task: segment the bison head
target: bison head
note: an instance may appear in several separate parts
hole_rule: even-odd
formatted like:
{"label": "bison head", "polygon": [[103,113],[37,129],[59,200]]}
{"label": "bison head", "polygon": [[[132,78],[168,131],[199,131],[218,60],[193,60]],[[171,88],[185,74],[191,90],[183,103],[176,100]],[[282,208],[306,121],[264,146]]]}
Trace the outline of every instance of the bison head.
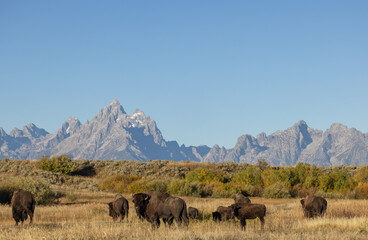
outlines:
{"label": "bison head", "polygon": [[132,202],[134,203],[136,212],[139,217],[143,216],[145,215],[145,211],[150,198],[151,198],[151,196],[147,194],[143,193],[139,193],[137,194],[133,194],[132,197],[133,198]]}
{"label": "bison head", "polygon": [[306,199],[301,199],[300,201],[303,209],[304,215],[304,217],[309,218],[313,218],[315,214],[314,215],[314,210],[307,206],[306,207],[305,200]]}
{"label": "bison head", "polygon": [[238,216],[239,214],[239,209],[242,207],[241,204],[238,204],[236,203],[231,205],[228,207],[232,210],[232,214],[235,216]]}
{"label": "bison head", "polygon": [[109,208],[109,216],[110,216],[112,217],[114,221],[118,218],[118,214],[114,211],[113,206],[113,202],[109,202],[108,204]]}

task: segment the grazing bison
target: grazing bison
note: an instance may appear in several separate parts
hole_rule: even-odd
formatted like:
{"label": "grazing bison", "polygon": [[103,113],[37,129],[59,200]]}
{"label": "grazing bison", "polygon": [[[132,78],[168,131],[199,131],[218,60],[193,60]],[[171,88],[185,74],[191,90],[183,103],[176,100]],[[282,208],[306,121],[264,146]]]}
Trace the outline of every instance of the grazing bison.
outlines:
{"label": "grazing bison", "polygon": [[212,212],[212,215],[213,221],[218,222],[222,221],[221,220],[221,214],[219,212],[215,211],[216,212]]}
{"label": "grazing bison", "polygon": [[199,215],[199,212],[197,208],[192,207],[188,207],[188,214],[189,218],[196,219],[198,219]]}
{"label": "grazing bison", "polygon": [[251,203],[251,200],[246,196],[242,193],[238,193],[234,198],[235,204],[242,204]]}
{"label": "grazing bison", "polygon": [[[159,203],[162,202],[166,200],[166,198],[170,197],[170,195],[166,193],[164,193],[153,191],[148,191],[150,192],[145,192],[143,193],[150,196],[150,207],[151,209],[155,209],[157,208]],[[136,214],[142,222],[145,219],[144,214],[144,209],[141,207],[136,206],[136,203],[134,203],[134,195],[136,194],[132,194],[133,202],[135,205]],[[165,219],[163,219],[163,220],[166,225],[167,220]],[[169,221],[169,226],[170,224],[173,221]]]}
{"label": "grazing bison", "polygon": [[177,223],[180,226],[183,220],[186,225],[190,223],[187,215],[187,211],[186,204],[184,200],[180,198],[171,196],[169,194],[156,192],[150,192],[148,193],[139,193],[133,195],[133,202],[135,206],[136,212],[149,222],[151,223],[153,228],[157,227],[158,228],[160,224],[160,218],[162,218],[164,222],[168,222],[170,226],[174,218]]}
{"label": "grazing bison", "polygon": [[121,194],[117,194],[119,195],[116,195],[114,201],[108,203],[109,209],[109,217],[110,215],[113,219],[113,221],[116,221],[120,216],[120,221],[122,221],[125,217],[125,215],[128,221],[129,205],[127,199],[125,199]]}
{"label": "grazing bison", "polygon": [[250,203],[248,204],[234,204],[229,207],[233,209],[233,211],[235,216],[240,220],[242,229],[245,230],[246,226],[246,219],[252,219],[259,218],[261,222],[261,230],[263,230],[265,221],[264,218],[266,214],[266,209],[265,205],[261,204],[254,204]]}
{"label": "grazing bison", "polygon": [[327,201],[323,197],[315,196],[311,195],[313,196],[308,196],[300,201],[304,212],[304,216],[310,218],[316,217],[319,216],[323,216],[326,211],[327,207]]}
{"label": "grazing bison", "polygon": [[33,195],[29,192],[25,190],[19,189],[15,190],[14,192],[11,200],[12,214],[17,226],[20,221],[22,225],[24,221],[27,220],[28,214],[30,218],[30,224],[32,224],[35,207],[35,201]]}
{"label": "grazing bison", "polygon": [[233,210],[229,207],[219,206],[216,211],[216,212],[220,213],[221,217],[220,220],[223,221],[227,221],[231,219],[235,220],[234,214]]}

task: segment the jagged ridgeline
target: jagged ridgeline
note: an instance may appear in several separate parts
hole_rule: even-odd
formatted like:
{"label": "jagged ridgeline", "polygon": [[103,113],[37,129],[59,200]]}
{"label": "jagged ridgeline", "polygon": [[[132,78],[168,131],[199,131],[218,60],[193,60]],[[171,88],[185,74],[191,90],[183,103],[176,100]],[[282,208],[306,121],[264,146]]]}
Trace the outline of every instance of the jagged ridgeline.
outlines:
{"label": "jagged ridgeline", "polygon": [[76,117],[69,118],[55,133],[50,133],[30,123],[21,130],[16,128],[8,134],[0,127],[0,158],[27,159],[38,159],[43,155],[55,155],[68,154],[74,159],[87,159],[134,160],[145,161],[151,159],[182,161],[213,162],[234,162],[256,164],[259,159],[265,159],[270,165],[279,166],[288,166],[303,162],[321,166],[338,165],[357,165],[368,164],[368,135],[353,128],[348,128],[341,124],[335,123],[325,131],[318,130],[310,128],[303,120],[283,131],[276,132],[268,136],[264,132],[255,137],[250,135],[243,135],[239,137],[235,146],[231,149],[220,148],[217,144],[211,148],[207,146],[179,146],[176,141],[166,141],[157,126],[155,121],[138,109],[130,114],[126,113],[118,101],[115,99],[105,107],[91,120],[82,125]]}

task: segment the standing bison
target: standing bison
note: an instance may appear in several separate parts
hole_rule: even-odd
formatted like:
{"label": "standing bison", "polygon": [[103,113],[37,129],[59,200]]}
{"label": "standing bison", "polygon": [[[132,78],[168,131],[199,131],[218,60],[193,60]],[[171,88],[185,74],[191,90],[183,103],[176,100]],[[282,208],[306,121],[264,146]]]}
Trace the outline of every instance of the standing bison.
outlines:
{"label": "standing bison", "polygon": [[198,209],[193,207],[189,207],[188,210],[188,216],[193,219],[198,219],[199,215],[199,213]]}
{"label": "standing bison", "polygon": [[216,211],[217,212],[219,213],[221,217],[220,218],[221,221],[227,221],[231,219],[235,220],[235,218],[233,210],[229,207],[219,206]]}
{"label": "standing bison", "polygon": [[127,199],[125,199],[121,194],[117,194],[119,195],[116,195],[114,201],[108,203],[109,209],[109,217],[110,215],[113,219],[113,221],[116,221],[120,216],[120,221],[122,221],[125,217],[125,215],[128,221],[129,205]]}
{"label": "standing bison", "polygon": [[248,219],[252,219],[259,218],[261,222],[261,230],[263,230],[265,221],[264,218],[266,214],[266,209],[265,205],[261,204],[254,204],[248,203],[250,204],[234,204],[229,207],[233,210],[234,214],[240,221],[242,229],[245,230],[246,228],[246,220]]}
{"label": "standing bison", "polygon": [[24,221],[27,220],[28,214],[30,218],[30,224],[32,224],[35,207],[35,201],[33,195],[29,192],[25,190],[19,189],[14,191],[11,201],[12,213],[12,215],[16,223],[17,226],[20,221],[22,225]]}
{"label": "standing bison", "polygon": [[222,221],[221,220],[221,214],[219,212],[215,211],[216,212],[212,212],[212,215],[213,221],[218,222]]}
{"label": "standing bison", "polygon": [[242,204],[251,203],[251,200],[246,196],[242,193],[238,193],[234,198],[235,203],[238,204]]}
{"label": "standing bison", "polygon": [[187,225],[189,224],[189,220],[187,214],[187,209],[186,204],[184,200],[180,198],[171,196],[169,194],[156,192],[149,192],[147,193],[138,193],[133,195],[133,201],[137,214],[141,216],[149,222],[151,223],[153,228],[159,227],[160,223],[160,218],[162,218],[164,222],[171,224],[174,218],[178,225],[181,225],[182,221]]}
{"label": "standing bison", "polygon": [[305,217],[310,218],[316,217],[319,216],[323,216],[326,211],[327,207],[327,201],[323,197],[315,196],[311,195],[313,196],[308,196],[300,201],[303,209],[304,215]]}

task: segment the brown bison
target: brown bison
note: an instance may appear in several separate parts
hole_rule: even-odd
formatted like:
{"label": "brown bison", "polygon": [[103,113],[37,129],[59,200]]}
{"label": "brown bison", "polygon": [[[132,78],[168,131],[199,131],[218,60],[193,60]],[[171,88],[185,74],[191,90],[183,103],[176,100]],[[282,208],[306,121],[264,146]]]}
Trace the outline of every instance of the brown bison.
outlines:
{"label": "brown bison", "polygon": [[14,192],[11,200],[12,214],[17,226],[20,221],[22,225],[24,221],[27,220],[28,214],[30,218],[30,224],[32,224],[35,207],[35,201],[33,195],[29,192],[25,190],[19,189],[15,190]]}
{"label": "brown bison", "polygon": [[261,230],[263,230],[265,221],[264,218],[266,214],[266,209],[265,205],[261,204],[254,204],[251,203],[247,204],[234,204],[229,207],[233,209],[234,214],[240,221],[242,229],[245,230],[246,226],[246,219],[252,219],[259,218],[261,222]]}
{"label": "brown bison", "polygon": [[153,228],[157,227],[158,228],[160,224],[160,217],[164,222],[168,222],[170,226],[174,218],[176,222],[180,226],[183,220],[186,226],[190,223],[187,214],[187,209],[186,204],[184,200],[180,198],[171,196],[169,194],[156,192],[150,192],[148,193],[138,193],[133,195],[133,202],[135,206],[136,212],[149,222],[151,223]]}
{"label": "brown bison", "polygon": [[229,207],[219,206],[216,211],[216,212],[220,213],[221,218],[219,219],[222,221],[227,221],[231,219],[235,220],[234,211]]}
{"label": "brown bison", "polygon": [[192,207],[188,207],[188,214],[189,218],[196,219],[198,219],[199,215],[199,212],[197,208]]}
{"label": "brown bison", "polygon": [[308,196],[300,201],[304,212],[304,216],[310,218],[316,217],[319,216],[323,216],[326,211],[327,207],[327,201],[323,197],[315,196],[311,195],[313,196]]}
{"label": "brown bison", "polygon": [[238,193],[234,198],[235,204],[242,204],[251,203],[251,200],[246,196],[242,193]]}
{"label": "brown bison", "polygon": [[127,220],[128,220],[129,206],[127,199],[124,198],[121,194],[117,194],[115,197],[114,201],[108,203],[109,209],[109,217],[110,215],[113,219],[113,221],[116,221],[120,216],[120,221],[122,221],[125,217],[125,215]]}

